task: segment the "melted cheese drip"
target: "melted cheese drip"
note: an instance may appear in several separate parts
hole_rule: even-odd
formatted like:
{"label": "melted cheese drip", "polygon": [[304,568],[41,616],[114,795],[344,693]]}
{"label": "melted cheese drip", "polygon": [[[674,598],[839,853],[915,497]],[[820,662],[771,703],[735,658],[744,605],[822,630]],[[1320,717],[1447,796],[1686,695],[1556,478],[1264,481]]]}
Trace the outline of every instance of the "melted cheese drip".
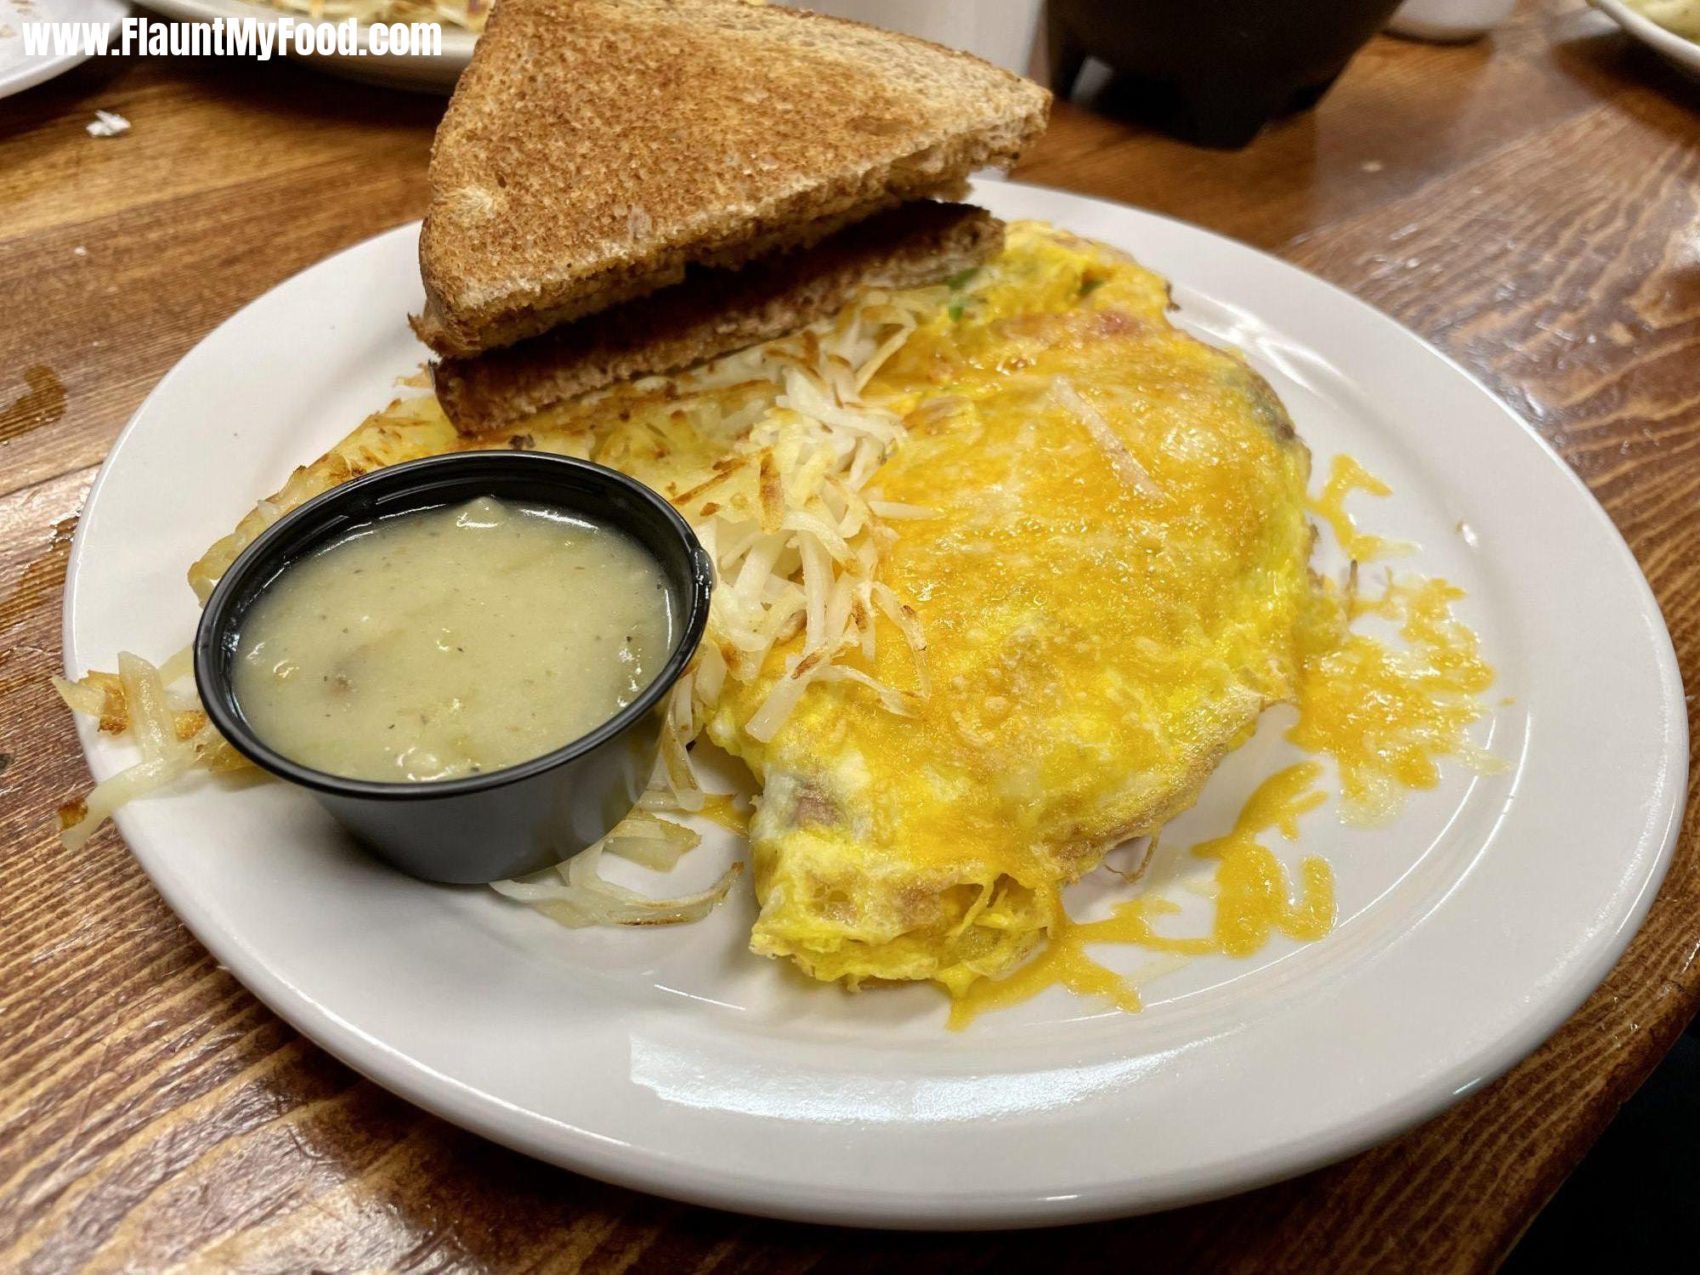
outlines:
{"label": "melted cheese drip", "polygon": [[[1465,594],[1444,579],[1412,575],[1389,580],[1375,598],[1359,595],[1354,583],[1344,590],[1325,580],[1313,590],[1299,628],[1298,721],[1286,737],[1310,753],[1332,757],[1339,775],[1344,823],[1376,823],[1398,812],[1406,791],[1432,789],[1439,781],[1438,759],[1454,755],[1481,772],[1504,764],[1472,743],[1466,731],[1485,714],[1480,696],[1494,683],[1494,671],[1481,657],[1477,635],[1453,614],[1452,605]],[[1194,846],[1191,854],[1218,862],[1211,888],[1216,904],[1215,923],[1209,935],[1177,937],[1159,933],[1153,921],[1181,910],[1172,900],[1153,893],[1122,903],[1107,920],[1076,923],[1057,902],[1046,948],[1003,980],[981,980],[953,1002],[950,1025],[960,1029],[980,1013],[1024,1002],[1053,985],[1110,1002],[1125,1011],[1141,1008],[1136,976],[1119,975],[1086,954],[1090,944],[1120,943],[1180,959],[1203,955],[1252,956],[1276,933],[1311,942],[1332,930],[1335,913],[1332,870],[1325,860],[1311,855],[1298,864],[1299,894],[1295,903],[1286,868],[1259,838],[1272,830],[1296,840],[1299,817],[1324,801],[1321,764],[1311,760],[1284,769],[1263,782],[1247,802],[1230,834]],[[1343,505],[1348,493],[1361,490],[1383,497],[1392,490],[1349,456],[1336,456],[1322,492],[1310,502],[1356,562],[1407,550],[1406,544],[1362,533]],[[1391,644],[1352,626],[1368,616],[1396,626],[1400,644]]]}
{"label": "melted cheese drip", "polygon": [[[1301,632],[1300,719],[1286,737],[1308,751],[1332,756],[1338,767],[1346,823],[1377,823],[1397,813],[1407,790],[1428,790],[1438,785],[1440,757],[1456,756],[1480,771],[1495,769],[1504,764],[1473,745],[1465,732],[1485,713],[1480,697],[1494,682],[1494,671],[1481,657],[1476,634],[1452,614],[1452,605],[1464,593],[1443,579],[1413,576],[1388,581],[1380,597],[1345,596],[1327,587],[1317,597],[1318,616]],[[1396,623],[1404,645],[1397,648],[1347,626],[1364,615]]]}
{"label": "melted cheese drip", "polygon": [[1362,491],[1382,499],[1392,494],[1392,489],[1349,455],[1339,454],[1332,461],[1329,476],[1320,493],[1307,502],[1310,511],[1329,525],[1344,553],[1355,562],[1362,563],[1410,552],[1415,547],[1406,542],[1391,540],[1362,532],[1345,506],[1346,497],[1354,491]]}
{"label": "melted cheese drip", "polygon": [[981,980],[952,1005],[951,1026],[962,1027],[978,1013],[1025,1001],[1051,985],[1061,985],[1078,994],[1101,997],[1128,1011],[1141,1007],[1136,986],[1085,954],[1091,944],[1113,943],[1181,956],[1220,955],[1243,957],[1257,953],[1277,931],[1302,942],[1320,938],[1332,928],[1335,909],[1332,871],[1325,860],[1309,856],[1299,866],[1299,896],[1295,903],[1288,873],[1278,857],[1260,839],[1274,830],[1290,841],[1297,838],[1299,817],[1324,802],[1325,794],[1315,787],[1323,768],[1313,761],[1286,768],[1263,782],[1244,806],[1230,833],[1193,846],[1191,855],[1215,862],[1215,921],[1208,935],[1178,937],[1159,933],[1153,920],[1180,910],[1162,896],[1144,896],[1119,905],[1108,919],[1080,923],[1061,915],[1044,952],[1005,980]]}

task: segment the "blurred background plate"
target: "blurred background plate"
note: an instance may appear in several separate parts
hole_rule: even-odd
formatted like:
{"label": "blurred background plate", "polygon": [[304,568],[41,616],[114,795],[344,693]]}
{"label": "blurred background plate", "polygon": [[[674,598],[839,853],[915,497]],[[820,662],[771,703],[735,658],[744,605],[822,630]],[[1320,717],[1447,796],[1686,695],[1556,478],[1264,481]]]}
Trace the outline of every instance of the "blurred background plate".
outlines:
{"label": "blurred background plate", "polygon": [[[443,22],[441,54],[436,56],[372,55],[352,56],[311,54],[303,59],[322,69],[355,80],[421,92],[449,93],[470,58],[478,36],[474,32]],[[285,16],[301,17],[266,4],[237,0],[145,0],[145,7],[164,16],[188,20],[252,18],[271,23]],[[366,43],[362,28],[362,48]]]}
{"label": "blurred background plate", "polygon": [[1590,0],[1593,6],[1610,17],[1636,39],[1647,45],[1687,74],[1700,78],[1700,44],[1667,30],[1619,0]]}
{"label": "blurred background plate", "polygon": [[85,54],[30,56],[24,52],[22,28],[26,21],[100,21],[116,24],[131,10],[125,0],[11,0],[0,0],[0,99],[61,74],[87,59]]}
{"label": "blurred background plate", "polygon": [[785,4],[916,36],[976,55],[1019,75],[1034,71],[1033,56],[1044,7],[1042,0],[976,0],[975,4],[955,0],[781,0]]}

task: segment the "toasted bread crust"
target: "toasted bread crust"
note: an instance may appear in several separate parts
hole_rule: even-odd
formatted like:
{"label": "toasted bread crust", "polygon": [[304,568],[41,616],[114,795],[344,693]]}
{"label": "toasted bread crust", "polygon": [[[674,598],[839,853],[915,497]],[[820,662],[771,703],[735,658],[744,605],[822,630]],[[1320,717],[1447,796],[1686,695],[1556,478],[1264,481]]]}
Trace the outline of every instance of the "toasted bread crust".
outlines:
{"label": "toasted bread crust", "polygon": [[987,259],[1001,247],[1003,224],[980,208],[923,201],[886,212],[842,230],[808,249],[768,257],[734,270],[696,269],[683,282],[611,310],[564,325],[541,336],[473,358],[444,360],[433,368],[436,393],[447,415],[463,434],[477,434],[508,427],[569,398],[635,376],[676,370],[786,333],[839,310],[856,291],[872,284],[906,288],[935,281]]}
{"label": "toasted bread crust", "polygon": [[537,335],[555,325],[678,282],[689,264],[735,265],[783,248],[805,246],[882,209],[950,189],[978,167],[1010,164],[1043,127],[1050,95],[1026,81],[971,57],[925,42],[798,10],[721,0],[505,0],[492,17],[438,131],[430,167],[431,196],[419,249],[428,305],[414,327],[437,353],[461,357]]}

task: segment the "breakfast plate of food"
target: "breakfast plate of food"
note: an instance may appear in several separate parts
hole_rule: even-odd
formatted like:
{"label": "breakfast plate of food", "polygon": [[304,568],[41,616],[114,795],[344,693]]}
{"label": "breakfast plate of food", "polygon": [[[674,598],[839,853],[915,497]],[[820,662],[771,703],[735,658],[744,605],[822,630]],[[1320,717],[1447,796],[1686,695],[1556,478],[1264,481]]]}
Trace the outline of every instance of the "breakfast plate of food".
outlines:
{"label": "breakfast plate of food", "polygon": [[1222,1195],[1341,1158],[1441,1110],[1533,1050],[1603,979],[1652,902],[1674,841],[1687,762],[1682,686],[1659,609],[1611,521],[1534,431],[1455,364],[1369,305],[1250,247],[1132,208],[970,174],[1011,163],[1044,127],[1044,92],[963,54],[794,11],[702,0],[682,6],[503,0],[437,132],[426,217],[321,261],[232,316],[164,377],[112,449],[81,516],[66,584],[63,697],[78,717],[95,784],[59,812],[69,854],[109,817],[184,923],[260,999],[331,1053],[425,1109],[538,1158],[661,1195],[767,1215],[868,1225],[1002,1227],[1116,1216]]}

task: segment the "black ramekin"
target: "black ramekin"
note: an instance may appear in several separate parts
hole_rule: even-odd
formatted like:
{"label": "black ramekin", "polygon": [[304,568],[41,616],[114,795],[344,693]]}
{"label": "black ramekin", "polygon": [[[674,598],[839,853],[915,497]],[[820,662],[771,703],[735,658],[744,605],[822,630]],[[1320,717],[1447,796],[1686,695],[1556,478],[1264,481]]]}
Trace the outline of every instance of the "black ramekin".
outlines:
{"label": "black ramekin", "polygon": [[[366,847],[393,866],[423,880],[464,884],[488,882],[535,871],[574,854],[604,836],[630,811],[652,775],[668,693],[689,662],[707,626],[713,566],[688,525],[660,495],[627,476],[590,462],[537,452],[478,450],[394,465],[337,487],[304,504],[263,532],[230,566],[206,603],[193,651],[196,681],[207,715],[232,746],[262,769],[309,790]],[[661,563],[678,620],[675,649],[646,690],[620,713],[589,733],[535,759],[487,774],[420,783],[368,781],[337,776],[299,764],[276,752],[251,728],[234,693],[230,673],[242,624],[254,601],[293,561],[373,519],[487,496],[550,505],[606,523],[631,535]]]}

